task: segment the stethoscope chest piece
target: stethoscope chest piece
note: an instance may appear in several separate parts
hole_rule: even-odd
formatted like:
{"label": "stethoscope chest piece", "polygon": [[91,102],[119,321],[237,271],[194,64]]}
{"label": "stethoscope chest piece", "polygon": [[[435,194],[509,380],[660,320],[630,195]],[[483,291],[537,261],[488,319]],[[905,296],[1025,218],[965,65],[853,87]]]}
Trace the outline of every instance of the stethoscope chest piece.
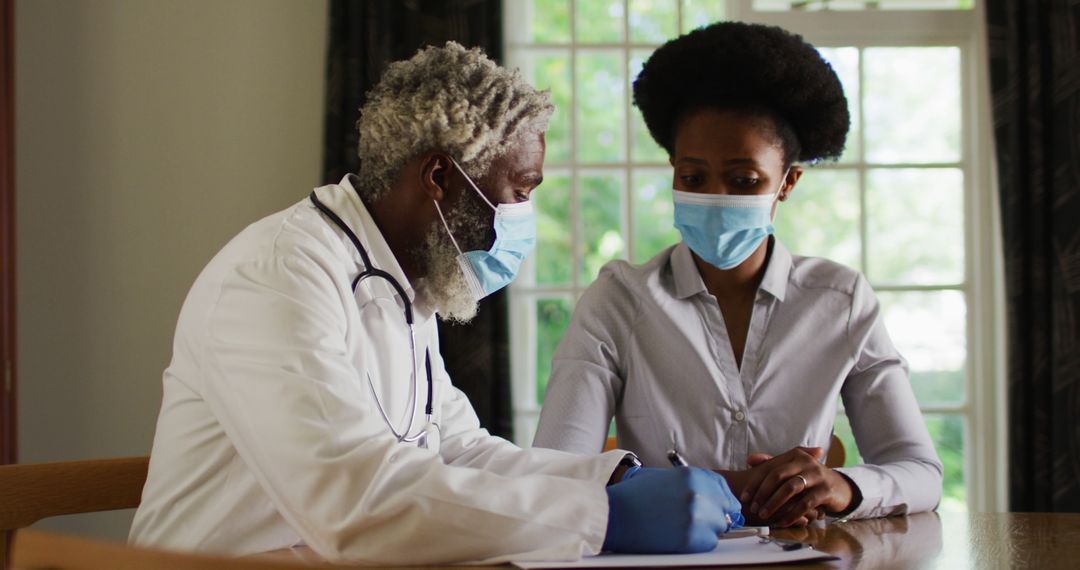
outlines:
{"label": "stethoscope chest piece", "polygon": [[428,421],[420,437],[417,441],[417,446],[438,453],[441,447],[441,430],[436,422]]}

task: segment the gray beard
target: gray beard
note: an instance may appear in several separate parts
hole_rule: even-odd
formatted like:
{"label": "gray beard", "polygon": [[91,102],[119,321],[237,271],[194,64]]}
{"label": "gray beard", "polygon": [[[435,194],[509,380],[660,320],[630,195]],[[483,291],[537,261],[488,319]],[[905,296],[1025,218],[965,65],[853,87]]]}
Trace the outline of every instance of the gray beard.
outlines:
{"label": "gray beard", "polygon": [[[429,230],[424,242],[423,250],[415,253],[426,270],[426,277],[417,280],[416,291],[430,302],[443,319],[458,323],[466,323],[476,316],[478,304],[469,287],[458,261],[459,254],[441,221],[437,219]],[[463,203],[451,213],[444,212],[447,225],[463,252],[483,248],[490,224],[490,209],[470,192],[471,199],[463,197]]]}

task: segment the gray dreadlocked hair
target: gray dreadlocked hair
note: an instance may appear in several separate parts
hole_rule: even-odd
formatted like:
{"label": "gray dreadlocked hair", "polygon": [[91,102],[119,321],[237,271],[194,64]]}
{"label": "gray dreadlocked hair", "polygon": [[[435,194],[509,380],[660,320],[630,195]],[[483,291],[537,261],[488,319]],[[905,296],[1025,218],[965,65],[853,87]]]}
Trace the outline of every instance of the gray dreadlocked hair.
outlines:
{"label": "gray dreadlocked hair", "polygon": [[410,59],[391,64],[378,83],[368,94],[358,122],[361,191],[367,199],[376,200],[387,191],[406,162],[420,153],[435,149],[447,152],[474,178],[483,176],[495,158],[505,152],[516,136],[530,132],[543,133],[554,109],[548,91],[538,91],[523,80],[518,71],[499,67],[478,48],[466,49],[456,42],[448,42],[442,47],[425,47]]}

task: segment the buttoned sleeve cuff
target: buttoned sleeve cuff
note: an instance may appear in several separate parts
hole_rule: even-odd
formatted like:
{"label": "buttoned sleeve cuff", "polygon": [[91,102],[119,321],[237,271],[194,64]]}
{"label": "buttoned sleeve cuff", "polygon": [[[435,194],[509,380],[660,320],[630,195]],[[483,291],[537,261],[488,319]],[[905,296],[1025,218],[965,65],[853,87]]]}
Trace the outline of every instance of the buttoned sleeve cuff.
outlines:
{"label": "buttoned sleeve cuff", "polygon": [[849,518],[863,503],[863,496],[859,485],[850,477],[841,470],[836,469],[835,472],[846,480],[850,484],[852,492],[852,498],[847,508],[837,513],[827,513],[830,518],[839,520]]}
{"label": "buttoned sleeve cuff", "polygon": [[851,466],[853,467],[838,468],[834,470],[852,484],[854,494],[851,505],[841,513],[829,514],[830,519],[858,519],[885,516],[896,513],[898,505],[886,505],[881,478],[888,476],[875,469],[864,466]]}

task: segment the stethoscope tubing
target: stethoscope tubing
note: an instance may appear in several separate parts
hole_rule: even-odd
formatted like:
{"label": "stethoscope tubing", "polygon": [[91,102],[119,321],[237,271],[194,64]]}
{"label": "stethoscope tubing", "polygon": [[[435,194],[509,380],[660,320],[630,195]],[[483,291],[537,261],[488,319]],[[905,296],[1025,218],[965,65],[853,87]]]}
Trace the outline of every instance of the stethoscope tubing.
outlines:
{"label": "stethoscope tubing", "polygon": [[[406,428],[401,433],[397,430],[382,404],[369,374],[366,375],[370,390],[380,413],[391,432],[399,442],[416,442],[425,436],[426,428],[414,435],[409,435],[415,423],[416,415],[416,405],[419,394],[419,383],[417,378],[416,345],[412,305],[403,287],[391,274],[374,267],[366,250],[356,235],[346,223],[317,197],[313,190],[309,197],[314,206],[334,224],[345,233],[358,252],[364,265],[364,269],[353,280],[351,284],[354,293],[361,282],[373,277],[382,279],[392,286],[403,303],[405,320],[409,329],[409,339],[412,369],[411,377],[413,388],[408,407],[411,411]],[[430,352],[426,351],[425,362],[427,381],[427,398],[425,408],[426,421],[430,424],[433,413],[433,383],[431,369]]]}

